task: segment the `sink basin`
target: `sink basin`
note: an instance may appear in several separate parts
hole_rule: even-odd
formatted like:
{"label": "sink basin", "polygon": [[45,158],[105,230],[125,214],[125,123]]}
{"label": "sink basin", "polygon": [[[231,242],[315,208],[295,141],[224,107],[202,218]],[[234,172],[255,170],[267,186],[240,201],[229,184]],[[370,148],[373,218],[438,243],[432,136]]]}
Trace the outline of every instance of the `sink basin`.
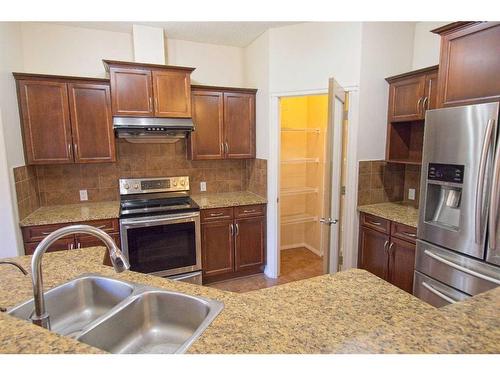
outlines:
{"label": "sink basin", "polygon": [[[127,283],[118,280],[97,276],[83,276],[54,288],[45,292],[45,301],[47,312],[49,313],[51,325],[51,330],[60,334],[68,336],[75,337],[81,332],[83,328],[100,317],[109,312],[112,308],[131,295],[133,291],[133,286]],[[10,315],[26,320],[29,320],[34,310],[33,298],[9,311]]]}
{"label": "sink basin", "polygon": [[[51,330],[111,353],[184,353],[223,309],[223,303],[214,300],[122,281],[97,275],[84,275],[45,292],[45,302],[47,311],[50,317]],[[10,315],[29,321],[34,309],[33,298],[9,311]]]}
{"label": "sink basin", "polygon": [[77,338],[80,341],[112,353],[183,353],[208,326],[224,307],[222,303],[215,301],[174,292],[157,290],[148,290],[141,293],[119,308],[111,315],[101,321]]}

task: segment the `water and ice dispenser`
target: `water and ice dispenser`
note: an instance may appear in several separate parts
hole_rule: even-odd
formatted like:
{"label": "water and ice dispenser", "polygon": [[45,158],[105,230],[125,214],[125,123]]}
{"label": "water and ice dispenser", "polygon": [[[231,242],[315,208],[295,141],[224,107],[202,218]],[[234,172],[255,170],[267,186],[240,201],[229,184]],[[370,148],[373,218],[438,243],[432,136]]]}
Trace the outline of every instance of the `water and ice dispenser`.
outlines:
{"label": "water and ice dispenser", "polygon": [[425,222],[443,227],[447,229],[458,231],[460,226],[461,201],[464,177],[464,165],[459,165],[430,163],[428,167],[426,196],[425,203]]}

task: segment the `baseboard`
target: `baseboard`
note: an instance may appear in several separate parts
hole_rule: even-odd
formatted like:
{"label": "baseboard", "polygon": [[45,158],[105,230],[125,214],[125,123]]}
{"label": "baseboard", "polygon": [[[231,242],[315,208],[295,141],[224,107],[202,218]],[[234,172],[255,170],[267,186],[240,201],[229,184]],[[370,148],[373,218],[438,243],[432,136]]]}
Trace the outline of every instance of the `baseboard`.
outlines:
{"label": "baseboard", "polygon": [[280,251],[283,250],[291,249],[295,248],[302,247],[306,248],[317,255],[321,257],[322,255],[319,249],[317,249],[310,245],[305,243],[297,243],[295,244],[282,246],[280,247]]}

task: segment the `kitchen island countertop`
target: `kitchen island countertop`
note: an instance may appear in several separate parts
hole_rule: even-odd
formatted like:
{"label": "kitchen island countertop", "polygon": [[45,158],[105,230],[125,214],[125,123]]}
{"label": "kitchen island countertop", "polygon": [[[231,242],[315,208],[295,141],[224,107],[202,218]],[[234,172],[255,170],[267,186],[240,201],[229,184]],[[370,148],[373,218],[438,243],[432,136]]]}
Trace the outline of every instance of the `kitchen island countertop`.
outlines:
{"label": "kitchen island countertop", "polygon": [[[117,275],[111,267],[101,265],[104,247],[47,253],[44,257],[44,278],[46,290],[84,273],[96,273],[116,278],[220,300],[225,304],[224,310],[187,352],[189,353],[500,353],[500,288],[479,295],[464,302],[437,309],[365,271],[356,269],[295,282],[243,294],[227,292],[208,287],[193,285],[129,271]],[[0,353],[101,353],[97,349],[37,327],[27,322],[0,313]],[[31,297],[31,280],[12,267],[0,266],[0,306],[10,308]],[[29,267],[30,256],[14,258],[24,266]]]}

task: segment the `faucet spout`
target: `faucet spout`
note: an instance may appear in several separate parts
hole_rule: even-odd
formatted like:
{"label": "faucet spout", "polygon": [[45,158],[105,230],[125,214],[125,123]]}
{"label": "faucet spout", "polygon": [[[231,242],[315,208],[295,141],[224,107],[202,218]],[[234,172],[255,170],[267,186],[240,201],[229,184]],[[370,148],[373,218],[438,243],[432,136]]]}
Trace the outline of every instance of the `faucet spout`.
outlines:
{"label": "faucet spout", "polygon": [[50,234],[42,240],[35,250],[31,261],[32,273],[32,282],[35,308],[31,320],[35,324],[50,330],[50,320],[49,315],[46,310],[43,288],[42,269],[42,258],[47,249],[57,240],[68,235],[75,234],[88,234],[100,239],[107,246],[111,261],[116,272],[119,273],[129,269],[130,266],[128,261],[110,236],[102,230],[88,225],[73,225],[58,229]]}
{"label": "faucet spout", "polygon": [[20,270],[25,276],[29,274],[28,273],[24,267],[23,267],[19,264],[13,261],[3,260],[5,261],[0,261],[0,264],[8,264],[14,266]]}

